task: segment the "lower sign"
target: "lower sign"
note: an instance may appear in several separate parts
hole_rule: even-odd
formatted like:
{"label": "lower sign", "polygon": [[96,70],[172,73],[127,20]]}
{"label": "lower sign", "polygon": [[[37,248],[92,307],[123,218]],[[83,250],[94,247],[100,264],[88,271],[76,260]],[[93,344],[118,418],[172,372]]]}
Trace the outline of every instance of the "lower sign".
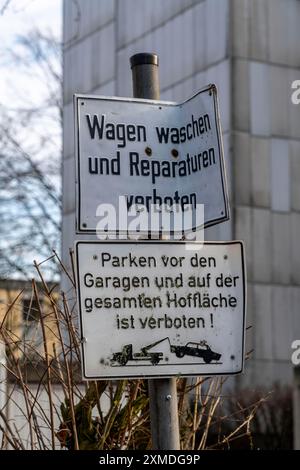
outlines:
{"label": "lower sign", "polygon": [[228,375],[242,372],[244,357],[245,303],[245,267],[243,245],[240,241],[196,243],[190,244],[179,241],[100,242],[78,241],[76,245],[77,279],[82,338],[83,375],[85,379],[110,378],[162,377],[200,375]]}

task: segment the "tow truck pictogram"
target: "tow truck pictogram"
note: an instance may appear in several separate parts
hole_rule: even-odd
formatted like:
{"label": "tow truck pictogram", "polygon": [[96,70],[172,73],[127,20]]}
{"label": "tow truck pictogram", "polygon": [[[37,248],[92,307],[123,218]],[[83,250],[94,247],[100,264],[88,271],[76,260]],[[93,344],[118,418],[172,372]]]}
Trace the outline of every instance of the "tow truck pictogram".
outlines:
{"label": "tow truck pictogram", "polygon": [[[154,344],[141,348],[141,352],[133,353],[133,344],[126,344],[122,349],[122,351],[113,354],[112,361],[120,363],[119,365],[125,366],[128,361],[150,361],[152,365],[156,365],[160,362],[163,357],[163,352],[148,352],[148,348],[153,347]],[[158,343],[162,342],[160,340]]]}
{"label": "tow truck pictogram", "polygon": [[168,336],[162,339],[141,348],[140,352],[133,353],[133,345],[129,344],[125,345],[122,350],[113,354],[112,359],[113,363],[117,362],[119,365],[124,366],[130,361],[150,361],[152,365],[157,365],[163,358],[164,352],[150,352],[150,349],[167,340],[170,347],[170,352],[175,354],[179,358],[186,356],[201,357],[207,365],[213,361],[217,361],[221,358],[221,354],[213,351],[204,339],[198,343],[196,342],[189,342],[184,345],[172,345]]}

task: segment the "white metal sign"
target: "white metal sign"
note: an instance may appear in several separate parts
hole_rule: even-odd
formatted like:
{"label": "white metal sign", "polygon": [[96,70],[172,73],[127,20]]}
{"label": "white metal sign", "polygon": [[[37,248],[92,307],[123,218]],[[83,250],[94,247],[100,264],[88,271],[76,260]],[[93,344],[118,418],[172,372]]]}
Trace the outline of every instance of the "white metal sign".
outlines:
{"label": "white metal sign", "polygon": [[245,266],[242,241],[196,243],[189,245],[180,241],[100,242],[78,241],[76,245],[78,296],[81,323],[83,375],[85,379],[134,377],[168,377],[173,376],[235,374],[242,371],[244,356],[245,306]]}
{"label": "white metal sign", "polygon": [[[184,229],[186,233],[200,227],[216,224],[229,218],[228,200],[223,155],[221,130],[218,110],[217,91],[215,85],[210,85],[185,102],[180,103],[146,100],[75,95],[75,126],[77,171],[76,184],[77,206],[77,233],[92,233],[103,228],[103,216],[106,210],[105,204],[112,205],[116,212],[116,226],[104,228],[109,232],[114,229],[124,232],[128,232],[128,224],[136,206],[142,206],[148,216],[149,226],[140,228],[141,232],[154,231],[149,229],[151,208],[165,205],[170,208],[181,208],[189,206],[193,214],[190,221],[185,224]],[[204,205],[204,219],[199,222],[195,216],[199,204]],[[171,222],[171,230],[163,222],[159,228],[163,232],[176,232],[175,224]]]}

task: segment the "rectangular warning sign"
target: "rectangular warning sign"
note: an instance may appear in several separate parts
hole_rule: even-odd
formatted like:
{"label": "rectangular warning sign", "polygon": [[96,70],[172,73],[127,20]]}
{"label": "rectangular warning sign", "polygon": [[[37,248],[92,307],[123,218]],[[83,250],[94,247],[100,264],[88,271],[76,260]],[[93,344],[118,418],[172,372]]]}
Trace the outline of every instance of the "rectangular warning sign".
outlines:
{"label": "rectangular warning sign", "polygon": [[244,356],[245,306],[245,261],[242,241],[212,242],[188,244],[180,241],[99,242],[79,241],[76,246],[77,282],[82,338],[83,375],[85,379],[109,378],[160,377],[199,375],[235,374],[242,371]]}
{"label": "rectangular warning sign", "polygon": [[[209,85],[186,101],[179,103],[133,99],[75,95],[76,170],[77,232],[82,233],[108,232],[115,231],[128,232],[131,220],[136,214],[136,207],[142,208],[146,216],[140,228],[140,232],[154,231],[151,215],[154,209],[163,210],[165,206],[172,212],[189,207],[191,212],[191,220],[183,225],[184,234],[196,229],[223,222],[229,218],[228,194],[225,174],[221,127],[218,108],[217,90],[215,85]],[[176,223],[171,220],[167,225],[162,221],[158,229],[163,233],[177,232]],[[108,205],[117,217],[112,221],[107,219]],[[204,205],[204,220],[198,216],[199,205]]]}

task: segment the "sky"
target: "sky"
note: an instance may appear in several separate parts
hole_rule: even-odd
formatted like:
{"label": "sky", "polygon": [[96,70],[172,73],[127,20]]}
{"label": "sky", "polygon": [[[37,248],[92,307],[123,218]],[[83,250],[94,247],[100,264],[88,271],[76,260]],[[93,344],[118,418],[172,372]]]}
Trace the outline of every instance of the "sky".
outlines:
{"label": "sky", "polygon": [[[62,0],[0,0],[0,106],[4,106],[4,109],[11,110],[29,108],[43,102],[43,98],[47,86],[41,78],[37,78],[36,70],[32,67],[29,73],[23,73],[22,68],[15,65],[11,58],[11,51],[17,51],[16,40],[18,36],[27,34],[37,29],[47,36],[49,32],[61,41],[62,29]],[[44,156],[43,151],[48,152],[45,156],[49,156],[49,152],[59,161],[60,156],[61,136],[59,121],[56,117],[48,124],[47,117],[42,110],[41,118],[30,122],[30,128],[25,126],[23,131],[21,116],[17,128],[17,140],[22,143],[22,148],[35,158],[40,165],[44,164]],[[30,149],[34,149],[39,141],[38,136],[48,135],[56,139],[51,148],[50,137],[43,148],[39,147],[38,152],[32,153]],[[60,175],[52,174],[47,174],[47,178],[58,188],[60,187]],[[9,225],[6,230],[7,236],[0,240],[0,246],[2,247],[11,240]],[[37,247],[38,253],[29,252],[28,257],[29,264],[35,258],[40,260],[39,247]],[[4,119],[0,124],[6,125]],[[15,210],[20,210],[18,205]],[[0,191],[6,189],[0,187]],[[15,278],[19,278],[18,272]]]}
{"label": "sky", "polygon": [[1,43],[5,46],[11,44],[13,37],[21,32],[25,32],[29,30],[33,27],[46,28],[51,28],[52,31],[59,35],[61,34],[62,0],[0,0],[0,37]]}
{"label": "sky", "polygon": [[[45,74],[41,72],[41,67],[32,65],[30,69],[17,66],[12,60],[12,51],[20,53],[20,47],[17,43],[18,36],[23,36],[37,29],[46,36],[53,35],[59,40],[61,40],[62,32],[62,0],[0,0],[0,106],[2,105],[7,109],[32,109],[40,106],[49,95],[49,89]],[[19,142],[21,138],[25,142],[24,149],[31,154],[30,148],[36,141],[35,136],[40,127],[40,132],[46,132],[43,128],[47,123],[45,114],[44,119],[35,122],[35,127],[28,135],[28,129],[24,129],[25,135],[23,136],[19,135]],[[40,158],[43,159],[43,152],[40,148]],[[58,134],[57,130],[52,129],[52,131]],[[60,67],[59,62],[56,67]]]}
{"label": "sky", "polygon": [[37,28],[44,32],[50,31],[61,39],[62,29],[62,0],[0,0],[0,98],[0,102],[8,105],[12,105],[16,95],[15,91],[19,86],[28,87],[28,94],[32,93],[32,86],[16,73],[11,70],[8,63],[8,50],[14,47],[15,41],[18,35],[23,35],[27,32]]}

